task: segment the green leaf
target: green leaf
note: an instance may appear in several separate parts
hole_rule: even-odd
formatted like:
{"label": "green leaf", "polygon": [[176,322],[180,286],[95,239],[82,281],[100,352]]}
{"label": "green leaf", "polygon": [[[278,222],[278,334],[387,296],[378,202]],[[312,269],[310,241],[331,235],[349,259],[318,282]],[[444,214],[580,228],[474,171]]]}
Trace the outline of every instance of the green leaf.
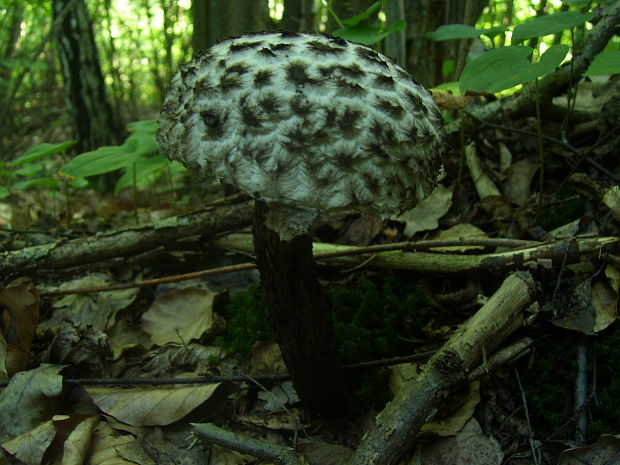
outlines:
{"label": "green leaf", "polygon": [[512,36],[511,44],[514,45],[526,39],[553,34],[572,28],[592,19],[593,13],[581,13],[573,11],[567,11],[548,15],[541,16],[525,22],[515,27]]}
{"label": "green leaf", "polygon": [[477,29],[471,26],[460,24],[451,24],[449,25],[443,25],[439,27],[434,31],[428,32],[425,36],[429,39],[436,41],[441,41],[458,39],[473,38],[478,37],[481,35],[486,35],[492,38],[494,36],[505,31],[505,27],[501,26],[485,29]]}
{"label": "green leaf", "polygon": [[93,151],[83,153],[77,156],[60,169],[61,174],[76,178],[81,177],[87,177],[112,172],[128,166],[141,157],[150,154],[155,153],[158,149],[155,133],[143,131],[131,133],[123,145],[117,146],[109,146],[101,147]]}
{"label": "green leaf", "polygon": [[136,163],[128,166],[124,174],[118,180],[115,187],[115,194],[125,187],[131,186],[133,184],[134,176],[134,167],[136,174],[136,179],[137,187],[143,187],[151,184],[157,180],[161,175],[163,171],[171,163],[166,157],[159,155],[152,157],[144,157],[136,161]]}
{"label": "green leaf", "polygon": [[343,28],[332,32],[332,35],[351,41],[366,45],[370,45],[380,41],[393,32],[403,30],[405,29],[405,20],[399,20],[387,29],[383,29],[366,22],[360,23],[352,27]]}
{"label": "green leaf", "polygon": [[38,186],[57,188],[61,183],[61,181],[57,179],[49,177],[27,180],[18,182],[12,185],[12,189],[17,190],[23,190],[28,189],[34,187],[40,187]]}
{"label": "green leaf", "polygon": [[0,198],[5,198],[11,195],[11,194],[10,190],[4,187],[0,186]]}
{"label": "green leaf", "polygon": [[25,165],[14,171],[14,174],[25,177],[32,177],[41,173],[46,169],[43,163],[30,163]]}
{"label": "green leaf", "polygon": [[356,26],[361,22],[366,20],[378,9],[385,0],[378,0],[363,12],[350,18],[341,21],[343,25],[350,26]]}
{"label": "green leaf", "polygon": [[531,81],[551,72],[561,63],[568,51],[568,45],[559,44],[551,47],[544,53],[539,62],[531,63],[527,58],[532,54],[532,48],[523,46],[513,46],[490,50],[469,63],[464,69],[459,82],[461,91],[473,90],[494,93]]}
{"label": "green leaf", "polygon": [[77,142],[72,140],[56,144],[48,143],[41,143],[31,148],[22,155],[11,161],[8,165],[11,166],[16,166],[31,162],[60,153],[64,151],[75,144]]}
{"label": "green leaf", "polygon": [[152,119],[150,120],[143,120],[131,122],[127,124],[127,126],[130,132],[137,132],[142,131],[147,132],[156,133],[158,128],[157,121],[158,120]]}
{"label": "green leaf", "polygon": [[584,74],[585,76],[602,75],[620,74],[620,50],[606,50],[597,54]]}

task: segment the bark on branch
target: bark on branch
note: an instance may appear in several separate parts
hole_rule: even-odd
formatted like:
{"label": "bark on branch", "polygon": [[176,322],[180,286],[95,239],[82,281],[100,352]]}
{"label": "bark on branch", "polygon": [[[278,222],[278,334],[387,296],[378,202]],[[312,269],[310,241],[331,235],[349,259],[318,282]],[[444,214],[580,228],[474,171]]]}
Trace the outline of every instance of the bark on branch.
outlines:
{"label": "bark on branch", "polygon": [[0,274],[4,276],[37,272],[45,270],[66,268],[118,257],[127,257],[147,251],[167,243],[173,242],[181,238],[197,235],[213,236],[217,234],[237,230],[252,223],[252,202],[208,208],[200,211],[165,219],[151,224],[109,232],[81,238],[56,242],[7,252],[0,253]]}
{"label": "bark on branch", "polygon": [[506,279],[498,290],[478,312],[468,320],[428,362],[419,378],[404,387],[376,418],[376,425],[363,437],[360,445],[349,461],[347,465],[392,465],[412,443],[415,436],[423,425],[432,419],[445,397],[467,378],[469,372],[481,362],[483,355],[492,351],[509,335],[524,323],[524,311],[533,301],[536,285],[528,273],[517,272]]}

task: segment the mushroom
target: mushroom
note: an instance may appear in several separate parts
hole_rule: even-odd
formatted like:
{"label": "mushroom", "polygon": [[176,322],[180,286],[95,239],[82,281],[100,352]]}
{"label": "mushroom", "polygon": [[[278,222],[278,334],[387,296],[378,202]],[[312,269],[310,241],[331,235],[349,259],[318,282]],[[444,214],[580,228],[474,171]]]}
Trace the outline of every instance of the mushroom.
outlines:
{"label": "mushroom", "polygon": [[387,217],[414,206],[434,189],[440,168],[440,153],[443,137],[442,118],[429,92],[392,60],[363,45],[330,36],[310,33],[266,32],[227,39],[198,54],[175,75],[167,93],[159,121],[158,141],[163,151],[199,176],[213,175],[221,182],[232,184],[255,198],[254,238],[256,259],[270,312],[270,321],[277,333],[283,357],[301,399],[312,412],[332,417],[345,405],[346,394],[328,302],[319,283],[309,231],[318,214],[329,212],[378,214]]}

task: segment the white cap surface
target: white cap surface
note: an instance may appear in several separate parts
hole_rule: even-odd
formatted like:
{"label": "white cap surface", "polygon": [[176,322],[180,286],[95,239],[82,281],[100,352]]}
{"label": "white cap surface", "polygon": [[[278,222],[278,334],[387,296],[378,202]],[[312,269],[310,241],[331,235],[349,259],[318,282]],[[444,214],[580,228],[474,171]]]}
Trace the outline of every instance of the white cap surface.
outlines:
{"label": "white cap surface", "polygon": [[247,35],[218,43],[183,66],[174,78],[166,96],[159,122],[158,140],[163,152],[200,176],[214,175],[219,180],[229,183],[269,204],[268,226],[286,240],[306,230],[321,211],[361,212],[390,215],[412,207],[433,190],[440,168],[439,156],[443,137],[442,119],[430,93],[390,59],[365,46],[324,35],[305,33],[272,32]]}

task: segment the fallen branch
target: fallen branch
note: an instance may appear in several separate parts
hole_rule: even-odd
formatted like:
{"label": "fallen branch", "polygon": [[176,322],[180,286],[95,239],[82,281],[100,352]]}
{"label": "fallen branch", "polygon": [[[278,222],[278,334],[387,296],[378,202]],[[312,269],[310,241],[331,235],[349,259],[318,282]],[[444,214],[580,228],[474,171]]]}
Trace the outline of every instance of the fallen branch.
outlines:
{"label": "fallen branch", "polygon": [[462,325],[448,341],[429,361],[424,367],[422,373],[416,380],[406,384],[396,396],[376,418],[376,424],[362,439],[360,445],[349,461],[347,465],[388,465],[394,463],[411,444],[422,426],[433,418],[441,403],[458,385],[467,380],[469,372],[475,368],[483,359],[485,354],[490,353],[509,335],[524,323],[524,311],[533,301],[536,285],[528,273],[518,272],[508,277],[497,291],[478,312]]}
{"label": "fallen branch", "polygon": [[252,223],[252,205],[249,201],[237,204],[211,207],[203,210],[165,219],[154,223],[70,240],[65,239],[57,242],[0,253],[0,274],[5,275],[25,274],[35,271],[66,268],[118,257],[127,257],[144,252],[179,239],[195,235],[212,236],[241,228]]}
{"label": "fallen branch", "polygon": [[302,465],[292,448],[278,445],[266,441],[262,441],[248,436],[244,434],[233,433],[223,429],[211,423],[202,424],[192,423],[193,430],[198,436],[212,443],[260,458],[266,461],[281,465]]}
{"label": "fallen branch", "polygon": [[[540,265],[564,265],[582,260],[584,255],[595,254],[611,250],[617,246],[620,241],[620,237],[580,237],[530,246],[502,252],[482,254],[468,254],[417,252],[401,252],[397,250],[376,252],[391,246],[367,247],[358,247],[324,243],[314,243],[314,251],[315,259],[326,263],[344,265],[352,267],[365,263],[372,268],[409,270],[418,272],[447,274],[477,271],[491,271],[498,272]],[[235,233],[212,240],[212,245],[248,254],[253,254],[252,236]],[[446,241],[421,241],[397,244],[394,248],[410,250],[419,247],[424,249],[446,246]],[[476,240],[449,242],[451,246],[476,244]]]}

